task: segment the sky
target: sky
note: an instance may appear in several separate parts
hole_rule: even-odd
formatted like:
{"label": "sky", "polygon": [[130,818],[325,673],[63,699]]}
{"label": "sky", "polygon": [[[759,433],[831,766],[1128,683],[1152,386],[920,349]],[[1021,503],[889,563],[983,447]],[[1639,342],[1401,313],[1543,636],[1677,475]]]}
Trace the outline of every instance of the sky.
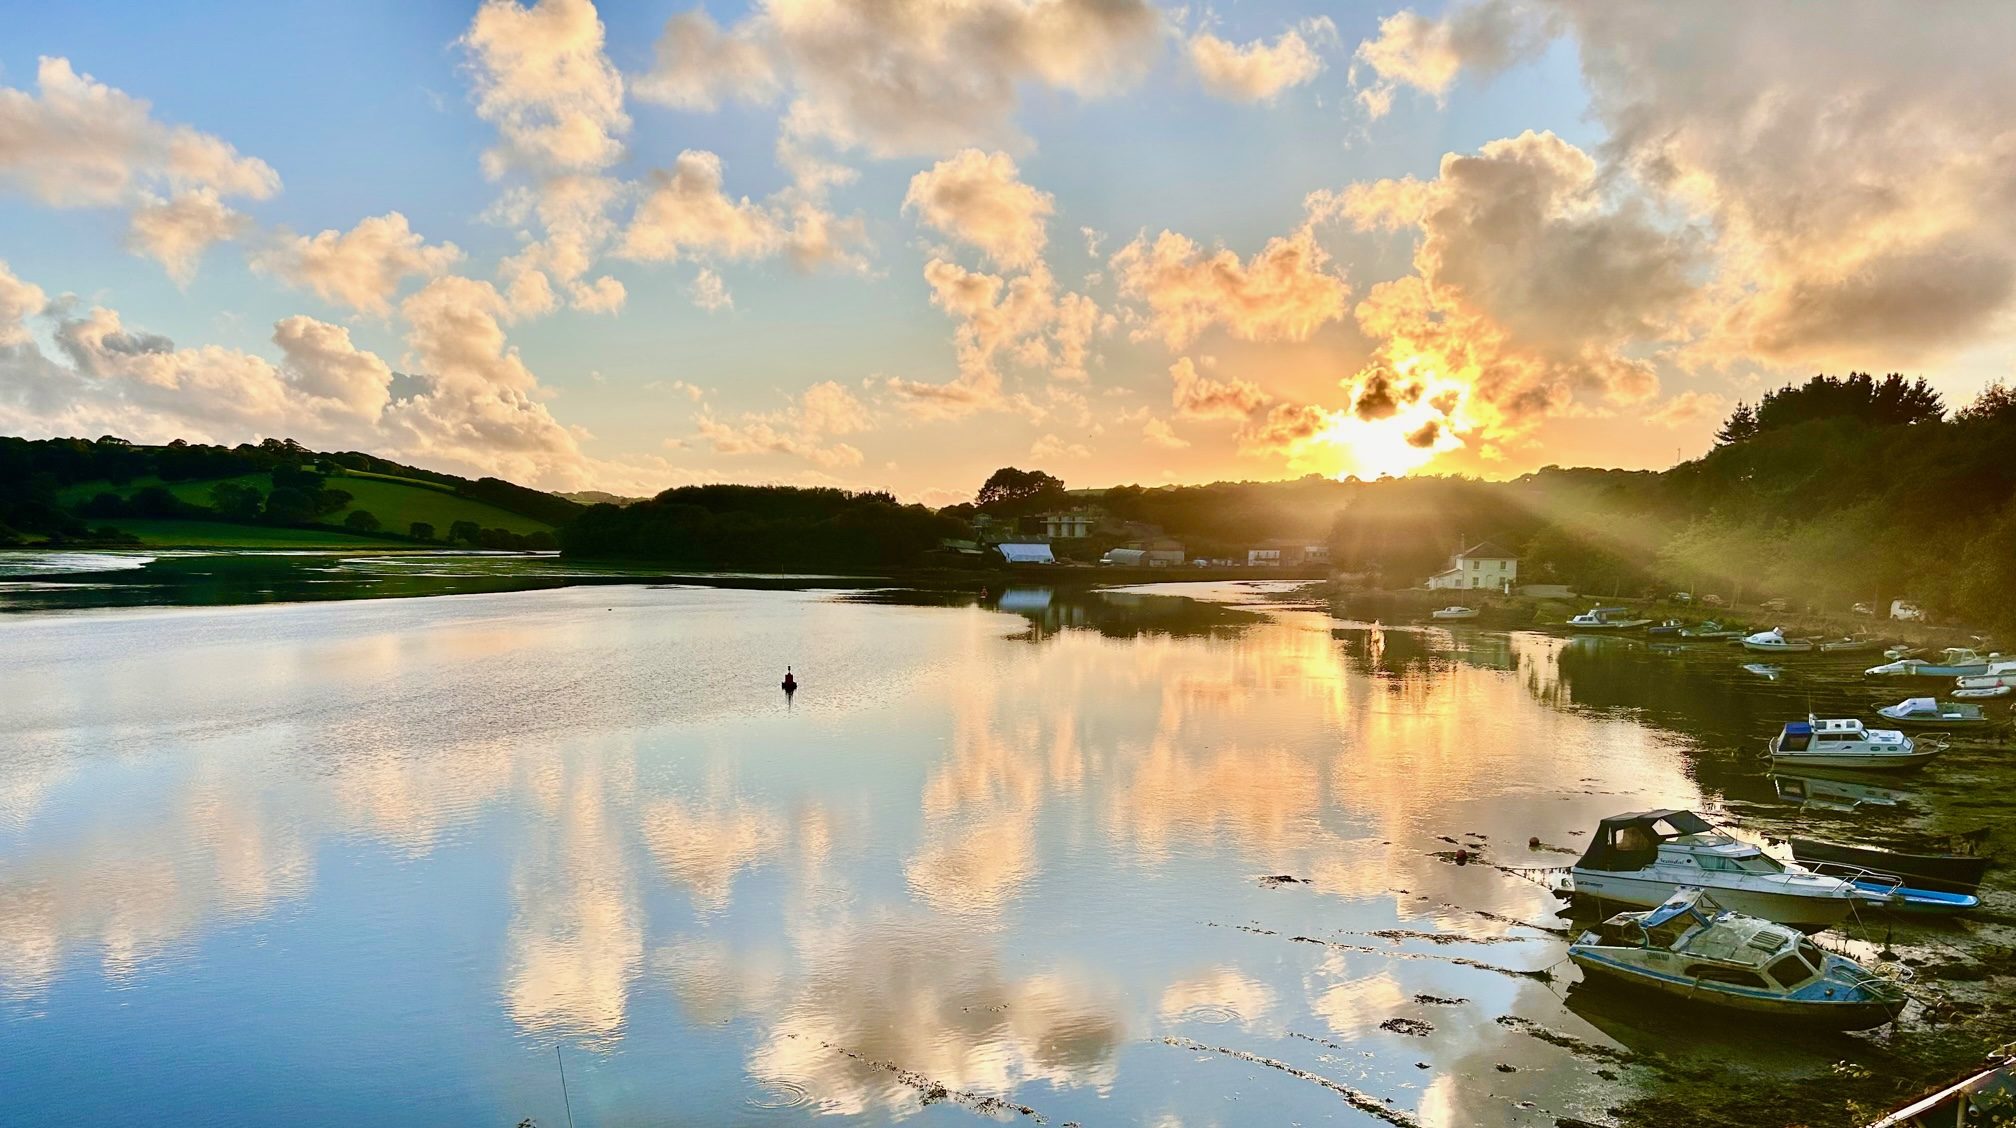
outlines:
{"label": "sky", "polygon": [[1596,0],[1464,0],[1451,4],[1235,3],[1179,6],[1147,0],[759,0],[750,4],[494,0],[465,3],[15,5],[0,50],[0,433],[236,443],[278,437],[555,489],[644,494],[704,480],[836,485],[940,504],[967,499],[996,466],[1046,469],[1074,486],[1434,472],[1510,477],[1550,464],[1659,468],[1701,454],[1734,403],[1819,371],[1922,374],[1957,405],[2011,372],[2016,346],[2016,73],[2001,56],[2016,36],[2016,4],[1667,4]]}

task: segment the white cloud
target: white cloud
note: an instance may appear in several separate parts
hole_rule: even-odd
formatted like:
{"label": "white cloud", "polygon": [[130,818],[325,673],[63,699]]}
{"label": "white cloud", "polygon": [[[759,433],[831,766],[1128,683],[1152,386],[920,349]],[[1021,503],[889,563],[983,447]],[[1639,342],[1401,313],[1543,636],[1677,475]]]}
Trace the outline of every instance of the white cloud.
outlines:
{"label": "white cloud", "polygon": [[139,205],[130,216],[127,244],[131,252],[159,261],[177,283],[185,286],[193,279],[202,255],[211,244],[238,237],[249,227],[250,219],[224,205],[214,189],[198,188],[180,193],[169,200],[150,200]]}
{"label": "white cloud", "polygon": [[268,198],[280,189],[279,176],[264,161],[240,155],[228,142],[186,126],[171,126],[153,119],[150,104],[74,71],[66,58],[42,57],[37,70],[38,95],[14,88],[0,88],[0,181],[52,207],[116,206],[136,203],[146,194],[171,195],[206,189],[220,197]]}
{"label": "white cloud", "polygon": [[1287,89],[1307,83],[1323,70],[1323,60],[1297,30],[1287,30],[1270,44],[1260,39],[1242,45],[1232,43],[1207,32],[1199,32],[1188,43],[1189,59],[1207,90],[1222,98],[1249,103],[1271,101]]}
{"label": "white cloud", "polygon": [[954,351],[959,374],[942,384],[891,379],[885,385],[905,398],[913,411],[927,415],[949,416],[1008,406],[998,359],[1005,354],[1020,366],[1047,371],[1053,379],[1085,380],[1085,365],[1091,337],[1111,330],[1115,320],[1086,295],[1069,292],[1059,295],[1053,278],[1040,262],[1027,273],[1010,277],[971,270],[935,257],[925,265],[925,278],[932,291],[932,302],[955,319]]}
{"label": "white cloud", "polygon": [[711,152],[690,150],[680,153],[671,171],[653,171],[650,188],[623,235],[618,253],[629,258],[651,261],[675,261],[685,255],[695,254],[733,260],[763,257],[775,252],[784,242],[784,230],[766,209],[745,197],[732,199],[723,190],[723,168],[719,157]]}
{"label": "white cloud", "polygon": [[1066,441],[1053,434],[1044,434],[1032,445],[1030,453],[1032,458],[1042,460],[1083,459],[1090,456],[1090,451],[1085,445]]}
{"label": "white cloud", "polygon": [[1054,210],[1053,197],[1022,182],[1014,160],[1005,153],[966,149],[913,176],[903,204],[905,211],[915,210],[923,223],[979,249],[1001,269],[1027,268],[1041,259],[1047,236],[1044,223]]}
{"label": "white cloud", "polygon": [[361,220],[347,233],[328,228],[313,236],[298,236],[284,230],[275,233],[269,245],[252,256],[253,267],[294,287],[308,289],[326,301],[378,316],[389,314],[392,299],[405,278],[437,276],[460,260],[463,254],[452,242],[430,245],[410,227],[404,215],[395,211]]}
{"label": "white cloud", "polygon": [[1186,448],[1192,444],[1175,433],[1168,421],[1158,418],[1149,418],[1143,425],[1142,431],[1144,440],[1151,446],[1170,450]]}
{"label": "white cloud", "polygon": [[608,167],[618,159],[631,121],[623,109],[623,79],[603,53],[604,28],[590,0],[538,0],[528,8],[513,0],[485,0],[462,39],[469,55],[478,115],[498,127],[501,143],[484,154],[484,169],[495,178],[514,168],[543,173],[591,172]]}
{"label": "white cloud", "polygon": [[1219,380],[1201,375],[1190,357],[1180,357],[1168,370],[1172,380],[1172,405],[1180,417],[1195,419],[1245,419],[1263,410],[1273,402],[1273,398],[1252,382],[1242,379]]}
{"label": "white cloud", "polygon": [[1349,287],[1342,276],[1329,270],[1330,259],[1306,226],[1289,237],[1277,237],[1244,263],[1228,248],[1207,252],[1186,236],[1165,230],[1152,242],[1142,235],[1117,252],[1110,261],[1122,295],[1140,300],[1148,307],[1136,339],[1159,335],[1171,349],[1180,349],[1210,328],[1222,328],[1236,338],[1250,341],[1304,340],[1325,324],[1343,318]]}
{"label": "white cloud", "polygon": [[775,88],[787,91],[786,138],[827,142],[843,148],[861,147],[878,156],[942,152],[966,145],[1008,140],[1020,88],[1033,85],[1093,98],[1133,84],[1160,49],[1164,17],[1148,0],[968,0],[962,3],[890,3],[885,0],[761,0],[750,15],[725,33],[692,12],[672,19],[661,42],[657,69],[637,81],[650,97],[687,108],[710,108],[728,97],[764,98]]}
{"label": "white cloud", "polygon": [[835,436],[847,435],[870,429],[874,420],[866,407],[845,386],[829,381],[811,386],[781,412],[746,413],[735,423],[721,421],[705,411],[696,423],[699,436],[709,442],[717,453],[729,455],[774,454],[803,459],[827,471],[861,465],[863,453],[847,443],[834,441]]}
{"label": "white cloud", "polygon": [[733,308],[733,299],[720,275],[711,269],[700,268],[687,292],[696,306],[711,313]]}

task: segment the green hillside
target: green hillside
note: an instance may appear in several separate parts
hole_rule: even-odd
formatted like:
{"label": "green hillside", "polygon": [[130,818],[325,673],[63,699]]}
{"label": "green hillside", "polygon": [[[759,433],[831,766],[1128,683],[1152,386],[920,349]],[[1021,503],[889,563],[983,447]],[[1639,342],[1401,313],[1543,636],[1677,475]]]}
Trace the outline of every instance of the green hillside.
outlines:
{"label": "green hillside", "polygon": [[335,527],[263,527],[199,520],[120,518],[116,524],[120,529],[137,537],[142,546],[162,548],[261,548],[284,549],[328,548],[339,549],[414,547],[409,539],[354,533]]}
{"label": "green hillside", "polygon": [[[354,495],[351,504],[321,518],[320,524],[340,527],[351,512],[362,509],[379,519],[381,532],[404,535],[414,522],[426,522],[443,534],[457,521],[470,521],[485,529],[498,528],[521,534],[553,530],[553,525],[453,493],[452,488],[418,480],[368,472],[345,471],[327,476],[327,486]],[[265,490],[272,488],[267,474],[249,474],[230,477],[166,483],[151,475],[118,485],[105,481],[75,483],[58,491],[59,504],[73,508],[84,504],[103,492],[127,498],[148,487],[165,486],[172,494],[191,505],[209,506],[215,487],[227,483]],[[106,522],[125,529],[135,518],[114,518]]]}

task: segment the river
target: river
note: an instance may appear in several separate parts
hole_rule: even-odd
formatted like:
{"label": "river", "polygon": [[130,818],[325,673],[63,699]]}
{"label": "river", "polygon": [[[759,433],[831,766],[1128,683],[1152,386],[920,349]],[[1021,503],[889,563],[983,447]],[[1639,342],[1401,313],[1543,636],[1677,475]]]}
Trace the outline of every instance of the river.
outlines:
{"label": "river", "polygon": [[[547,1125],[927,1123],[1552,1125],[1562,1116],[1611,1125],[1665,1096],[1723,1124],[1701,1095],[1824,1085],[1834,1063],[1852,1059],[1919,1085],[1935,1059],[1888,1035],[1782,1035],[1686,1021],[1576,985],[1553,896],[1506,869],[1566,865],[1602,815],[1670,804],[1773,828],[1811,817],[1778,799],[1755,750],[1777,721],[1804,711],[1814,683],[1761,680],[1729,652],[1675,659],[1638,644],[1536,633],[1376,625],[1254,585],[916,594],[627,585],[366,600],[76,609],[74,600],[0,617],[0,1104],[16,1123]],[[1922,826],[1962,823],[1996,763],[1983,751],[1914,780]],[[776,686],[788,662],[803,684],[790,698]]]}

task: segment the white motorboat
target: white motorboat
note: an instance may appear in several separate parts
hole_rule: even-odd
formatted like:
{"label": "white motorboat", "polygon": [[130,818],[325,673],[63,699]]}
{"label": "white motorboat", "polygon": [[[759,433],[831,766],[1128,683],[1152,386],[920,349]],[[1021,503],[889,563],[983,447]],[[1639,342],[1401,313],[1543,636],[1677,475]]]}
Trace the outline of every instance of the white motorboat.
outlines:
{"label": "white motorboat", "polygon": [[1984,714],[1980,706],[1960,702],[1942,701],[1932,697],[1913,697],[1896,704],[1878,707],[1875,712],[1892,723],[1909,727],[1951,729],[1991,728],[1995,722]]}
{"label": "white motorboat", "polygon": [[1568,955],[1590,978],[1634,985],[1693,1002],[1743,1011],[1751,1015],[1812,1023],[1842,1030],[1868,1029],[1893,1020],[1909,999],[1899,983],[1872,973],[1846,957],[1825,952],[1799,931],[1720,907],[1716,893],[1689,888],[1649,911],[1619,913],[1584,933],[1568,947]]}
{"label": "white motorboat", "polygon": [[1664,903],[1682,888],[1707,888],[1723,907],[1800,928],[1824,928],[1844,920],[1857,904],[1881,898],[1858,890],[1852,882],[1841,877],[1821,875],[1771,857],[1757,847],[1737,840],[1690,811],[1664,809],[1622,814],[1602,820],[1586,852],[1569,871],[1573,893],[1630,906],[1653,907]]}
{"label": "white motorboat", "polygon": [[1916,740],[1898,730],[1868,729],[1859,719],[1825,719],[1809,716],[1806,720],[1789,722],[1767,744],[1769,756],[1776,765],[1889,770],[1922,766],[1945,749],[1944,743],[1924,737]]}
{"label": "white motorboat", "polygon": [[1768,630],[1755,633],[1745,637],[1742,641],[1743,648],[1753,651],[1772,653],[1806,653],[1814,650],[1815,644],[1809,640],[1786,638],[1782,627],[1774,627]]}
{"label": "white motorboat", "polygon": [[1979,674],[1958,676],[1956,685],[1960,689],[1985,689],[2005,687],[2016,687],[2016,661],[2003,660],[1992,662],[1986,670]]}
{"label": "white motorboat", "polygon": [[2012,692],[2016,692],[2016,687],[2004,685],[1992,687],[1973,689],[1956,689],[1950,692],[1949,696],[1957,699],[1970,700],[1991,699],[2009,696]]}
{"label": "white motorboat", "polygon": [[2001,659],[1999,652],[1983,657],[1974,648],[1950,647],[1944,649],[1938,659],[1907,657],[1865,670],[1867,676],[1890,677],[1953,678],[1985,674],[1993,664]]}
{"label": "white motorboat", "polygon": [[1565,624],[1572,629],[1582,631],[1597,631],[1618,632],[1636,630],[1647,626],[1653,621],[1648,618],[1621,618],[1630,610],[1624,607],[1597,607],[1572,617]]}
{"label": "white motorboat", "polygon": [[1480,613],[1478,609],[1456,605],[1436,610],[1430,613],[1430,619],[1446,621],[1476,619]]}

